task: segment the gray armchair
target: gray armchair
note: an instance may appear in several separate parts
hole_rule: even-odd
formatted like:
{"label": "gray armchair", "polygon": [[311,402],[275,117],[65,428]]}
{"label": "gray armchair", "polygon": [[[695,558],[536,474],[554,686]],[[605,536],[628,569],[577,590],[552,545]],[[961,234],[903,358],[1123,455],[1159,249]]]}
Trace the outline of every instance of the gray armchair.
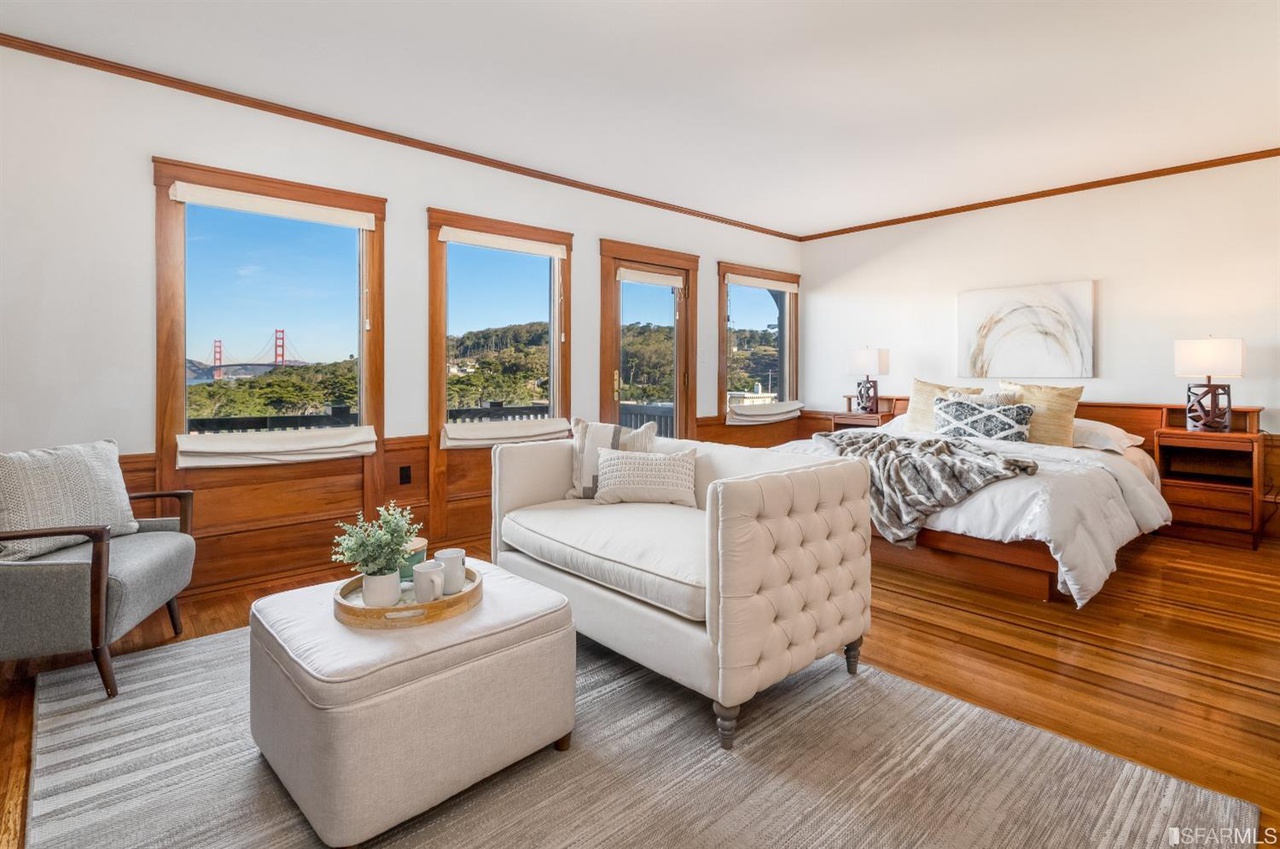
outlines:
{"label": "gray armchair", "polygon": [[196,547],[191,532],[193,494],[190,490],[135,494],[129,500],[175,498],[181,507],[179,518],[139,519],[139,532],[110,539],[107,526],[67,527],[0,533],[0,541],[71,535],[88,537],[87,542],[20,562],[0,562],[0,661],[90,650],[94,657],[108,697],[115,697],[117,690],[109,647],[161,606],[166,604],[175,636],[183,633],[177,596],[190,582]]}

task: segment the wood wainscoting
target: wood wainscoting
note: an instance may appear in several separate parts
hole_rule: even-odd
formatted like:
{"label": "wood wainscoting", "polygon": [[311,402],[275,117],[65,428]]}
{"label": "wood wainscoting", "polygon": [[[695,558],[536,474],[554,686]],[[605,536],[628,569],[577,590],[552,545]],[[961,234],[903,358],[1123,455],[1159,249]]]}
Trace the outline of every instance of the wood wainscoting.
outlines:
{"label": "wood wainscoting", "polygon": [[[194,575],[186,596],[248,585],[278,578],[326,572],[334,568],[330,556],[337,521],[351,521],[364,507],[367,483],[361,457],[304,463],[227,469],[190,470],[188,480],[195,493],[194,533],[198,542]],[[489,542],[491,462],[489,449],[451,450],[445,481],[442,516],[434,518],[430,509],[428,437],[422,435],[384,439],[381,474],[376,476],[374,502],[380,505],[392,500],[412,509],[433,549],[457,545],[472,548]],[[155,454],[123,455],[120,461],[129,492],[154,491],[157,487],[157,459]],[[136,505],[139,516],[155,515],[152,503]]]}

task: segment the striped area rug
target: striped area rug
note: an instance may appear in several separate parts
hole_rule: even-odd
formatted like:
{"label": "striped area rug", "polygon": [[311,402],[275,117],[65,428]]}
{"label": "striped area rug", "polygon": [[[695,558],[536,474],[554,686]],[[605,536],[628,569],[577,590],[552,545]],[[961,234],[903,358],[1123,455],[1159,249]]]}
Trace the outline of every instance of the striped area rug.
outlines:
{"label": "striped area rug", "polygon": [[[827,658],[752,701],[745,709],[736,750],[719,749],[708,701],[582,638],[578,656],[578,719],[570,752],[544,750],[366,845],[378,847],[966,847],[1167,847],[1169,828],[1257,828],[1259,812],[1252,805],[1196,787],[868,667],[852,680],[837,657]],[[105,701],[92,664],[40,675],[28,846],[37,849],[63,847],[242,847],[285,849],[322,846],[254,746],[248,730],[248,635],[243,629],[118,658],[119,698]],[[427,759],[425,769],[448,769]]]}

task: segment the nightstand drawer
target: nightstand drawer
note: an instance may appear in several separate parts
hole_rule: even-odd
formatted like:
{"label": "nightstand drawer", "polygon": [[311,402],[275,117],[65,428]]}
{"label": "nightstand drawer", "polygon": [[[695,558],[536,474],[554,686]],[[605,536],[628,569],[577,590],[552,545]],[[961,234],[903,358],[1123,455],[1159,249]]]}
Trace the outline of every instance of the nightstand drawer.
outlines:
{"label": "nightstand drawer", "polygon": [[1191,485],[1173,481],[1163,481],[1161,488],[1161,494],[1170,505],[1206,508],[1217,510],[1251,513],[1253,506],[1253,493],[1248,490],[1234,490],[1222,488]]}
{"label": "nightstand drawer", "polygon": [[1187,506],[1179,504],[1170,504],[1174,522],[1202,525],[1229,530],[1251,531],[1253,527],[1253,518],[1251,512],[1239,512]]}

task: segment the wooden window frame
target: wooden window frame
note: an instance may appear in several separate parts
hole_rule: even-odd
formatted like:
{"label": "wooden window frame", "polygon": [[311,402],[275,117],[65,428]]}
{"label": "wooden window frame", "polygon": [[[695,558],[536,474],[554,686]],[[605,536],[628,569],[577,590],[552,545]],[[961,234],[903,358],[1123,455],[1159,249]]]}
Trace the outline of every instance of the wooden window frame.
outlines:
{"label": "wooden window frame", "polygon": [[[801,275],[722,261],[718,265],[719,292],[718,299],[718,382],[717,415],[722,418],[727,414],[728,352],[728,285],[727,278],[729,274],[754,277],[799,286]],[[786,353],[787,385],[793,388],[795,399],[799,399],[798,366],[799,351],[798,330],[799,298],[797,293],[788,293],[787,326],[788,349]]]}
{"label": "wooden window frame", "polygon": [[428,416],[431,437],[436,441],[447,417],[447,381],[444,366],[447,359],[447,244],[439,240],[439,231],[444,226],[562,246],[566,253],[565,259],[560,260],[559,279],[560,297],[559,308],[553,318],[562,336],[554,358],[557,368],[557,378],[551,400],[550,411],[552,416],[567,417],[571,408],[571,267],[573,234],[566,232],[434,208],[428,208],[429,265],[428,274],[429,301],[428,344],[429,381]]}
{"label": "wooden window frame", "polygon": [[185,383],[186,337],[185,246],[185,203],[169,199],[170,186],[177,181],[233,191],[372,214],[375,220],[375,229],[361,231],[362,328],[360,350],[361,384],[360,412],[362,424],[374,427],[378,439],[375,453],[363,458],[363,504],[368,513],[379,505],[383,482],[385,325],[384,320],[384,237],[386,200],[382,198],[218,168],[153,157],[156,198],[156,305],[157,309],[156,384],[156,445],[158,486],[162,489],[179,488],[187,484],[185,471],[177,469],[177,435],[186,430]]}
{"label": "wooden window frame", "polygon": [[614,385],[613,374],[620,366],[620,286],[617,280],[618,268],[624,267],[683,276],[683,311],[676,319],[677,387],[677,408],[680,413],[674,425],[677,438],[693,438],[696,433],[697,403],[697,284],[699,261],[698,255],[607,239],[600,239],[601,275],[600,420],[613,421],[615,417]]}

